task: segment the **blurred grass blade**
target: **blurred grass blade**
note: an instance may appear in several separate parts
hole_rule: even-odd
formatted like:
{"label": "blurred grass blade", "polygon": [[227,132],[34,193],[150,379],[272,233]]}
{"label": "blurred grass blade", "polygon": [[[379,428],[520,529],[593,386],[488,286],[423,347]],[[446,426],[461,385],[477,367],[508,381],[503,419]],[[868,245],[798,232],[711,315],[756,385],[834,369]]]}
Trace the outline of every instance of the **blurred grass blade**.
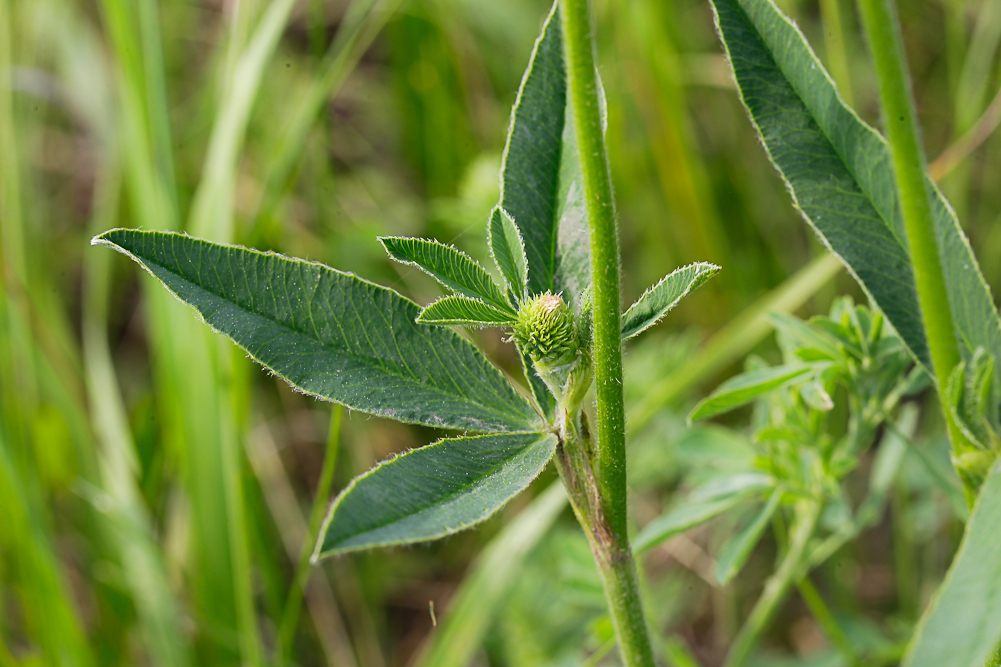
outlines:
{"label": "blurred grass blade", "polygon": [[787,365],[776,367],[770,367],[752,371],[733,377],[725,382],[708,397],[699,402],[691,412],[688,419],[692,422],[726,412],[749,402],[763,394],[786,385],[813,371],[815,367],[807,365]]}
{"label": "blurred grass blade", "polygon": [[485,269],[467,255],[453,247],[431,240],[415,238],[391,237],[380,237],[379,240],[393,259],[399,262],[417,267],[432,276],[444,286],[458,294],[475,299],[480,299],[495,308],[514,314],[513,310],[506,297]]}
{"label": "blurred grass blade", "polygon": [[195,235],[226,242],[232,238],[233,201],[237,160],[260,83],[271,56],[285,27],[296,0],[272,0],[260,20],[246,48],[240,56],[222,98],[222,105],[217,111],[201,179],[193,200],[188,228]]}
{"label": "blurred grass blade", "polygon": [[[191,663],[187,637],[181,626],[181,616],[157,543],[152,539],[155,531],[138,487],[138,461],[125,407],[122,402],[108,344],[106,327],[108,294],[110,286],[110,257],[105,253],[91,253],[87,258],[85,279],[82,333],[89,399],[95,432],[101,443],[100,463],[102,486],[110,501],[98,505],[108,522],[108,527],[142,624],[143,636],[153,664],[164,667],[180,667]],[[114,223],[121,179],[115,167],[109,167],[97,189],[93,228],[102,229]]]}
{"label": "blurred grass blade", "polygon": [[1001,476],[996,466],[980,493],[970,518],[960,547],[943,582],[922,617],[903,662],[904,667],[982,667],[992,655],[1001,640],[1001,561],[998,557],[998,527],[1001,523]]}
{"label": "blurred grass blade", "polygon": [[321,265],[233,246],[224,246],[182,235],[114,229],[95,238],[93,243],[110,247],[131,256],[181,300],[193,306],[210,326],[227,336],[259,361],[302,392],[352,408],[406,422],[479,431],[532,431],[538,420],[530,405],[513,390],[505,378],[469,342],[448,329],[415,324],[419,307],[392,291]]}
{"label": "blurred grass blade", "polygon": [[270,213],[285,187],[300,157],[310,132],[325,104],[336,95],[365,52],[404,0],[352,0],[334,39],[321,62],[319,75],[306,93],[296,105],[285,129],[271,153],[274,157],[268,168],[255,225]]}
{"label": "blurred grass blade", "polygon": [[562,484],[556,481],[538,496],[485,547],[457,590],[444,614],[439,611],[439,624],[420,651],[411,667],[464,667],[472,662],[499,604],[518,575],[525,557],[548,531],[566,505],[566,496]]}
{"label": "blurred grass blade", "polygon": [[675,536],[704,523],[746,501],[746,496],[742,494],[733,495],[692,502],[686,500],[662,516],[650,522],[633,540],[633,549],[635,553],[641,553]]}
{"label": "blurred grass blade", "polygon": [[448,439],[406,453],[380,465],[353,481],[334,502],[321,532],[313,559],[380,546],[391,546],[437,539],[470,527],[486,519],[528,486],[545,467],[555,450],[556,436],[543,433],[519,433]]}
{"label": "blurred grass blade", "polygon": [[648,289],[626,312],[622,318],[622,339],[626,340],[641,333],[658,322],[686,296],[716,274],[721,268],[709,263],[701,262],[679,268],[666,276],[655,285]]}
{"label": "blurred grass blade", "polygon": [[[771,158],[790,187],[799,210],[849,268],[896,329],[914,356],[926,367],[931,366],[888,148],[884,140],[841,101],[833,84],[800,32],[769,0],[712,0],[719,30],[745,104]],[[928,186],[933,195],[933,212],[948,293],[959,340],[967,358],[978,348],[1001,350],[1001,321],[969,245],[950,207],[929,179]]]}
{"label": "blurred grass blade", "polygon": [[776,489],[772,494],[767,503],[751,522],[728,541],[718,556],[715,571],[716,580],[722,585],[728,584],[744,565],[770,522],[773,515],[778,506],[784,492],[782,489]]}
{"label": "blurred grass blade", "polygon": [[21,593],[22,611],[27,635],[38,643],[45,663],[58,667],[90,667],[97,664],[87,642],[83,627],[57,558],[58,553],[45,525],[40,494],[35,486],[35,476],[22,469],[7,444],[4,425],[0,423],[0,526],[0,544],[11,557],[10,566]]}
{"label": "blurred grass blade", "polygon": [[[331,584],[322,570],[312,568],[309,559],[327,502],[327,494],[317,495],[309,522],[304,520],[297,498],[275,443],[265,423],[255,428],[250,438],[249,458],[290,561],[297,564],[296,570],[281,621],[276,666],[283,667],[288,664],[304,594],[322,649],[329,664],[347,667],[358,667]],[[334,432],[328,444],[319,491],[329,490],[339,441]],[[339,426],[341,406],[335,406],[335,421]]]}

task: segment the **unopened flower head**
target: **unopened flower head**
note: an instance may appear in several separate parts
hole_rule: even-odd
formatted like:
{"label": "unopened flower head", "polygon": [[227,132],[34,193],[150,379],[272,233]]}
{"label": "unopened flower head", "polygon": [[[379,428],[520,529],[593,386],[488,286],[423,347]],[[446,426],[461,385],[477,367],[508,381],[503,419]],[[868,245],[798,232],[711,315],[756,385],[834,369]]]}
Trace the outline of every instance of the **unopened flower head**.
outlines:
{"label": "unopened flower head", "polygon": [[513,332],[513,336],[534,361],[551,366],[557,366],[570,363],[577,359],[580,346],[578,334],[573,313],[560,295],[547,292],[522,302]]}

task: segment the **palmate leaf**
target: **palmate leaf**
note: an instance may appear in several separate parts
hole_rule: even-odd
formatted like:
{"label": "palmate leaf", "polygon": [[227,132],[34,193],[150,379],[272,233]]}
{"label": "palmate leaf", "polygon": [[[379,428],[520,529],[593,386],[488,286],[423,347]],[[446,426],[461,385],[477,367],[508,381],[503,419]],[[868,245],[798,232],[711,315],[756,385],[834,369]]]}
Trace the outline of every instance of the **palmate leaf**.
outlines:
{"label": "palmate leaf", "polygon": [[[800,211],[832,250],[836,252],[893,325],[919,363],[931,367],[893,173],[890,151],[884,140],[841,101],[833,83],[797,28],[768,0],[712,0],[717,23],[742,98],[772,160],[788,184]],[[992,351],[1001,350],[1001,324],[993,300],[955,215],[933,183],[929,180],[935,223],[951,308],[964,357],[969,359],[978,346]]]}
{"label": "palmate leaf", "polygon": [[481,327],[511,325],[514,321],[514,315],[499,310],[478,300],[456,295],[451,295],[442,298],[430,304],[422,310],[417,318],[417,322],[424,324],[451,325],[457,325]]}
{"label": "palmate leaf", "polygon": [[180,234],[119,229],[97,236],[91,243],[109,246],[133,258],[182,301],[194,307],[208,325],[232,339],[249,354],[302,392],[369,413],[401,421],[438,427],[499,432],[536,430],[539,420],[534,410],[474,346],[450,329],[417,324],[418,306],[391,290],[319,264],[233,246],[214,244]]}
{"label": "palmate leaf", "polygon": [[440,538],[467,528],[486,519],[526,487],[545,467],[555,450],[556,436],[546,433],[513,433],[443,440],[389,460],[353,481],[334,502],[321,531],[314,558],[381,546],[399,545]]}
{"label": "palmate leaf", "polygon": [[566,78],[558,3],[554,4],[534,49],[514,106],[503,163],[501,205],[521,232],[527,257],[529,293],[562,292],[565,300],[573,307],[577,297],[590,283],[590,260],[579,164],[567,96]]}
{"label": "palmate leaf", "polygon": [[493,257],[498,268],[508,284],[511,291],[519,302],[527,295],[528,285],[528,266],[523,239],[521,233],[507,212],[498,206],[492,211],[488,227],[488,243]]}
{"label": "palmate leaf", "polygon": [[717,273],[721,267],[710,263],[700,262],[676,269],[644,293],[626,312],[622,318],[622,340],[626,340],[639,334],[655,324],[662,318],[687,295]]}
{"label": "palmate leaf", "polygon": [[379,237],[380,241],[394,260],[418,267],[436,279],[444,286],[464,296],[476,299],[480,299],[495,308],[513,315],[514,311],[507,299],[486,270],[473,259],[456,249],[433,240],[399,237]]}
{"label": "palmate leaf", "polygon": [[1001,639],[1001,560],[998,556],[998,528],[1001,524],[1001,474],[996,467],[983,486],[967,526],[962,542],[943,583],[923,616],[903,662],[904,667],[983,667],[996,649]]}

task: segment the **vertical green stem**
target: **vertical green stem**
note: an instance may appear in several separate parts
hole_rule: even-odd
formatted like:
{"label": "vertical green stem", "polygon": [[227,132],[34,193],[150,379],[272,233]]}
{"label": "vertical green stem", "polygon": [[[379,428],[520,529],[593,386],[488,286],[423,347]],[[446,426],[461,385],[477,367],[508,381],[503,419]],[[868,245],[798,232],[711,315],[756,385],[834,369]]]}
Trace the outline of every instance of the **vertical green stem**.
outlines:
{"label": "vertical green stem", "polygon": [[293,579],[292,586],[285,604],[279,628],[279,641],[277,650],[279,667],[287,664],[299,618],[306,585],[311,571],[310,557],[312,553],[328,502],[339,452],[343,407],[336,403],[332,409],[331,418],[323,463],[314,501],[307,528],[307,532],[300,554]]}
{"label": "vertical green stem", "polygon": [[946,406],[945,389],[947,378],[960,359],[960,355],[937,242],[929,194],[930,185],[925,174],[925,157],[920,144],[915,109],[909,85],[909,78],[901,42],[898,20],[892,0],[859,0],[863,22],[875,65],[884,117],[892,153],[896,181],[900,197],[907,239],[925,328],[941,400],[951,441],[957,452],[968,443]]}
{"label": "vertical green stem", "polygon": [[619,255],[614,200],[605,143],[588,0],[562,0],[561,5],[570,101],[581,164],[582,180],[589,226],[593,298],[593,323],[598,449],[598,512],[588,536],[602,577],[621,653],[627,667],[651,667],[655,664],[640,595],[635,562],[628,541],[627,493],[620,323]]}
{"label": "vertical green stem", "polygon": [[807,500],[799,506],[798,519],[795,525],[789,547],[777,571],[769,578],[761,595],[747,620],[736,637],[727,656],[724,667],[739,667],[745,664],[762,635],[771,623],[775,614],[801,570],[800,566],[805,555],[808,544],[815,531],[822,506],[818,500]]}
{"label": "vertical green stem", "polygon": [[621,349],[619,253],[615,209],[601,114],[593,47],[589,4],[587,0],[563,0],[562,10],[567,59],[568,85],[579,153],[589,229],[592,274],[594,355],[600,476],[599,482],[606,520],[621,543],[625,544],[627,531],[625,445]]}
{"label": "vertical green stem", "polygon": [[850,666],[857,665],[859,661],[851,641],[842,629],[808,576],[800,581],[797,586],[801,596],[826,637],[842,656],[846,664]]}

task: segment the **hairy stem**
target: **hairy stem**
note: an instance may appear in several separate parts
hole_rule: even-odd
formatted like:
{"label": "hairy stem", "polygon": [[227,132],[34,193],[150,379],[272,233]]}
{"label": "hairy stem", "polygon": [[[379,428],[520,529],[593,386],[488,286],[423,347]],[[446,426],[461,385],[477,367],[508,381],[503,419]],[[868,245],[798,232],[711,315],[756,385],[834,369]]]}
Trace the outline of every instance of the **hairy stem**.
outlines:
{"label": "hairy stem", "polygon": [[619,261],[618,240],[612,188],[606,151],[593,49],[589,4],[587,0],[564,0],[561,6],[566,49],[569,92],[579,153],[589,229],[592,274],[594,362],[596,386],[598,452],[601,494],[607,519],[620,543],[626,544],[627,532],[625,446],[621,348]]}
{"label": "hairy stem", "polygon": [[779,606],[785,599],[791,587],[802,572],[800,565],[805,556],[807,546],[815,531],[822,506],[819,500],[812,499],[803,501],[797,508],[798,515],[788,550],[783,558],[778,570],[769,578],[761,595],[747,620],[737,635],[724,663],[724,667],[739,667],[744,665],[762,635],[771,623]]}
{"label": "hairy stem", "polygon": [[[561,8],[570,101],[579,153],[589,229],[593,299],[593,357],[596,385],[596,421],[598,441],[597,504],[588,535],[603,581],[621,653],[627,667],[652,667],[655,663],[639,592],[636,568],[628,540],[627,492],[621,346],[619,256],[615,209],[602,120],[589,4],[588,0],[561,0]],[[593,471],[586,446],[587,473]],[[584,483],[594,485],[593,474]]]}
{"label": "hairy stem", "polygon": [[603,512],[603,504],[593,472],[592,445],[583,412],[577,420],[566,419],[560,430],[560,443],[555,458],[556,464],[572,507],[588,539],[596,564],[601,575],[621,654],[627,667],[653,667],[655,664],[640,594],[636,565],[629,544],[621,545],[615,537]]}
{"label": "hairy stem", "polygon": [[858,0],[865,30],[875,64],[883,113],[892,153],[895,177],[900,197],[908,245],[930,351],[950,438],[957,453],[971,445],[962,433],[950,412],[945,394],[946,379],[961,359],[939,252],[929,194],[930,184],[925,174],[925,157],[920,144],[914,104],[909,85],[909,78],[901,42],[898,21],[892,0]]}

